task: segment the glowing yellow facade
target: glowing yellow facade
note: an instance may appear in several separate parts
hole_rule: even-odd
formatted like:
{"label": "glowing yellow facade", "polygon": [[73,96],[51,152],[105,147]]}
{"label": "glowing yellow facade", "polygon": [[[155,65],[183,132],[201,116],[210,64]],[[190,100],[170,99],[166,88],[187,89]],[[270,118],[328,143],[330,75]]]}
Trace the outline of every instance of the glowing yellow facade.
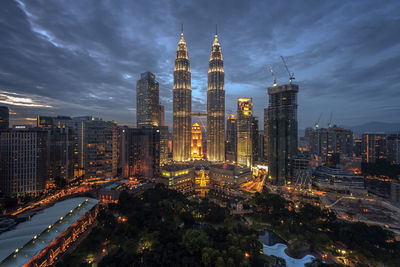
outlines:
{"label": "glowing yellow facade", "polygon": [[191,158],[194,159],[202,159],[203,157],[203,151],[202,138],[202,134],[200,126],[198,123],[194,123],[192,127],[192,131],[191,136],[192,136],[191,149]]}
{"label": "glowing yellow facade", "polygon": [[237,121],[237,162],[239,165],[252,166],[252,148],[251,129],[251,125],[253,109],[253,104],[251,98],[238,98]]}
{"label": "glowing yellow facade", "polygon": [[191,157],[190,155],[191,149],[191,93],[191,81],[190,62],[188,56],[187,46],[182,33],[181,36],[176,54],[174,74],[173,101],[173,161],[189,161]]}
{"label": "glowing yellow facade", "polygon": [[208,75],[207,100],[207,160],[214,162],[220,162],[225,160],[225,101],[224,78],[223,60],[222,56],[221,47],[216,33],[215,37],[210,55]]}

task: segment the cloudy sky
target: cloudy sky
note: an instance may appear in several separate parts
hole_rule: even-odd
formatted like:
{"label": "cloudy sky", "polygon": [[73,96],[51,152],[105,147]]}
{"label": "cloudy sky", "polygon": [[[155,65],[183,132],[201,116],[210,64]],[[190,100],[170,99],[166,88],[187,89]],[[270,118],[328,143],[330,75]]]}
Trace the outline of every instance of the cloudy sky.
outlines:
{"label": "cloudy sky", "polygon": [[372,121],[399,122],[400,110],[400,1],[355,1],[219,1],[191,1],[83,0],[75,1],[1,0],[0,8],[0,104],[10,106],[14,123],[22,123],[25,118],[33,118],[39,115],[92,115],[132,126],[135,122],[136,94],[136,81],[143,71],[152,71],[160,82],[160,100],[166,107],[166,122],[172,123],[172,98],[173,66],[182,23],[191,61],[193,100],[193,111],[205,111],[208,62],[216,24],[223,53],[225,68],[226,113],[236,113],[236,97],[253,97],[256,116],[263,121],[263,109],[268,104],[267,87],[272,86],[272,78],[267,66],[271,64],[275,70],[279,83],[287,83],[288,76],[279,56],[284,56],[300,87],[299,96],[299,128],[311,127],[323,111],[320,124],[327,124],[332,111],[335,124],[354,125]]}

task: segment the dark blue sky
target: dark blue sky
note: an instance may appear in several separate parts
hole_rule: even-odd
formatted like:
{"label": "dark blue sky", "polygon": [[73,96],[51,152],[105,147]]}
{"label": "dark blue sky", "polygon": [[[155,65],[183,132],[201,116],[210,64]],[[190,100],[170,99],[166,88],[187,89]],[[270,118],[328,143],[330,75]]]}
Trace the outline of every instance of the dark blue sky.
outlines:
{"label": "dark blue sky", "polygon": [[354,125],[372,121],[399,122],[400,110],[400,1],[215,1],[97,1],[49,1],[5,0],[0,2],[0,104],[7,104],[14,111],[13,120],[21,122],[18,118],[31,118],[39,115],[93,115],[124,124],[135,123],[136,93],[136,82],[141,72],[152,71],[160,83],[160,100],[166,107],[166,119],[169,124],[172,120],[172,93],[173,65],[182,21],[191,63],[193,98],[193,111],[205,111],[208,63],[216,22],[223,53],[225,68],[226,111],[236,113],[236,97],[253,97],[256,116],[263,121],[263,110],[268,101],[266,90],[273,82],[267,66],[272,64],[278,77],[278,83],[286,83],[288,78],[279,56],[284,56],[300,87],[299,96],[299,129],[312,125],[323,111],[321,123],[326,125],[330,115],[333,111],[333,123],[345,125]]}

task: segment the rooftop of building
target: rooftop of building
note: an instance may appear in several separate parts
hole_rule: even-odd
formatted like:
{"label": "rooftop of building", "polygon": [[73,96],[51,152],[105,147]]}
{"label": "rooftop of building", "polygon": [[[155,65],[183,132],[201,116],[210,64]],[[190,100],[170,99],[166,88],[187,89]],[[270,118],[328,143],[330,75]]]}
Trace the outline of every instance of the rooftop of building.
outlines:
{"label": "rooftop of building", "polygon": [[271,87],[268,88],[268,94],[272,94],[279,93],[286,91],[291,91],[298,92],[299,88],[299,86],[298,85],[293,83],[294,84],[284,84]]}
{"label": "rooftop of building", "polygon": [[161,167],[161,170],[171,172],[173,172],[187,169],[191,169],[195,167],[194,166],[190,164],[185,164],[179,163],[181,164],[167,164]]}
{"label": "rooftop of building", "polygon": [[363,177],[355,174],[354,173],[354,172],[346,170],[340,168],[336,168],[327,166],[321,166],[316,168],[315,172],[321,174],[335,175],[340,176],[340,175],[345,176],[356,176]]}
{"label": "rooftop of building", "polygon": [[78,197],[59,202],[50,207],[40,211],[28,221],[18,224],[15,228],[0,235],[0,266],[22,266],[39,253],[69,227],[90,210],[98,203],[98,200],[91,198]]}
{"label": "rooftop of building", "polygon": [[210,170],[214,172],[218,172],[231,173],[235,175],[251,172],[251,170],[250,168],[246,166],[242,166],[231,164],[226,163],[222,163],[220,164],[214,164],[210,166]]}

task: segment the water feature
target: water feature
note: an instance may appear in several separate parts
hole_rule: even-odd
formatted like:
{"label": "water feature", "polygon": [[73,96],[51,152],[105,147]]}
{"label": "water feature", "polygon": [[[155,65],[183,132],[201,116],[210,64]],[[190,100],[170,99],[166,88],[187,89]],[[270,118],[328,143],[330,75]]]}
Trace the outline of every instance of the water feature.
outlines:
{"label": "water feature", "polygon": [[261,231],[259,236],[259,240],[263,243],[263,254],[270,256],[272,255],[277,257],[282,258],[286,261],[286,267],[303,267],[307,263],[311,262],[315,257],[311,255],[307,255],[300,259],[296,259],[289,256],[284,252],[287,247],[284,240],[277,235],[272,231],[266,229]]}

